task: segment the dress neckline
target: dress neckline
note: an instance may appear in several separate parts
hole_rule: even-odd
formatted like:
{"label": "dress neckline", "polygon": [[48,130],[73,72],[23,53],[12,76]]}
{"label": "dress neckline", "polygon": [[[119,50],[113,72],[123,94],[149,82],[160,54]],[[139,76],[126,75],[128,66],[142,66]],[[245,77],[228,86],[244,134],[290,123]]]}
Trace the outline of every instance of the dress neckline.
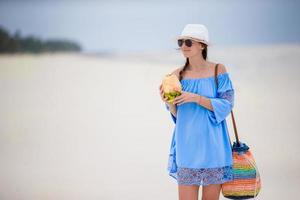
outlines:
{"label": "dress neckline", "polygon": [[[183,79],[180,81],[186,81],[199,80],[210,79],[215,78],[215,76],[211,76],[209,77],[205,77],[193,78],[189,78]],[[224,75],[228,75],[228,72],[223,73],[218,74],[217,78],[218,76],[218,78]]]}

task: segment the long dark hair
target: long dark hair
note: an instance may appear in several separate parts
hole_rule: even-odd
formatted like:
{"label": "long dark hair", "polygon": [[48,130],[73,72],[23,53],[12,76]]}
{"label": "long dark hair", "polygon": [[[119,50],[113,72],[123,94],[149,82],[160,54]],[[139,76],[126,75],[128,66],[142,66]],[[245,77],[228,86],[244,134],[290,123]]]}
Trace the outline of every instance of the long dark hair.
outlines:
{"label": "long dark hair", "polygon": [[[180,82],[182,80],[182,76],[184,73],[189,64],[189,59],[187,56],[186,61],[183,67],[183,68],[179,73],[179,78]],[[207,45],[203,43],[202,43],[204,47],[204,49],[202,51],[202,56],[206,61],[207,57]]]}

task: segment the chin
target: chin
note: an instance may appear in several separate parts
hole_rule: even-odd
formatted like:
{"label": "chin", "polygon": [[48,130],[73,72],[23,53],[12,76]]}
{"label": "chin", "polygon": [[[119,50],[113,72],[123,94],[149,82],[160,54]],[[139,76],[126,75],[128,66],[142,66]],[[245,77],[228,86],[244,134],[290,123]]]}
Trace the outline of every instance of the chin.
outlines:
{"label": "chin", "polygon": [[185,55],[190,55],[190,51],[184,52],[185,51],[181,52]]}
{"label": "chin", "polygon": [[190,57],[191,56],[190,53],[184,53],[182,54],[186,57]]}

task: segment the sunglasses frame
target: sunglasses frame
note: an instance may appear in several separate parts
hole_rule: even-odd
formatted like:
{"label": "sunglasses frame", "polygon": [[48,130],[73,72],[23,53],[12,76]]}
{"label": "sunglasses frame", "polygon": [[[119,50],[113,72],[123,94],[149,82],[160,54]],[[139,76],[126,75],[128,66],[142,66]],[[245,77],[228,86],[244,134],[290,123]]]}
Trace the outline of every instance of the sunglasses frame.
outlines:
{"label": "sunglasses frame", "polygon": [[178,46],[181,47],[182,47],[182,46],[184,42],[187,47],[191,47],[193,44],[193,40],[191,39],[178,39],[177,42]]}

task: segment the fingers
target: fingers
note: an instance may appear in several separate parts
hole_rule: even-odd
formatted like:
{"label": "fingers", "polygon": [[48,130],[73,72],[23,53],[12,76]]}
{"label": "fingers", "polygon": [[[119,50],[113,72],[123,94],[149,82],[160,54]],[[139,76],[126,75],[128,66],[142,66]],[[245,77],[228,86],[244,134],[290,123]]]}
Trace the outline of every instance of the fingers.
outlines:
{"label": "fingers", "polygon": [[163,101],[167,103],[168,97],[163,95],[165,94],[163,93],[162,92],[162,97]]}
{"label": "fingers", "polygon": [[161,89],[160,94],[163,98],[164,96],[164,91],[162,90]]}
{"label": "fingers", "polygon": [[160,92],[163,93],[163,89],[161,84],[160,88]]}
{"label": "fingers", "polygon": [[164,96],[164,92],[161,84],[159,87],[160,91],[160,95],[163,97]]}
{"label": "fingers", "polygon": [[173,103],[175,104],[183,102],[185,100],[183,95],[179,95],[181,96],[178,96],[175,98]]}
{"label": "fingers", "polygon": [[163,84],[159,85],[160,95],[162,100],[166,103],[167,103],[168,97],[165,96],[164,93],[162,86],[162,85]]}
{"label": "fingers", "polygon": [[167,96],[166,98],[165,96],[163,100],[166,104],[168,99]]}
{"label": "fingers", "polygon": [[170,103],[168,101],[168,97],[162,97],[162,100],[166,103]]}
{"label": "fingers", "polygon": [[179,100],[178,100],[173,103],[175,104],[179,104],[179,105],[183,103],[185,100],[183,99]]}

